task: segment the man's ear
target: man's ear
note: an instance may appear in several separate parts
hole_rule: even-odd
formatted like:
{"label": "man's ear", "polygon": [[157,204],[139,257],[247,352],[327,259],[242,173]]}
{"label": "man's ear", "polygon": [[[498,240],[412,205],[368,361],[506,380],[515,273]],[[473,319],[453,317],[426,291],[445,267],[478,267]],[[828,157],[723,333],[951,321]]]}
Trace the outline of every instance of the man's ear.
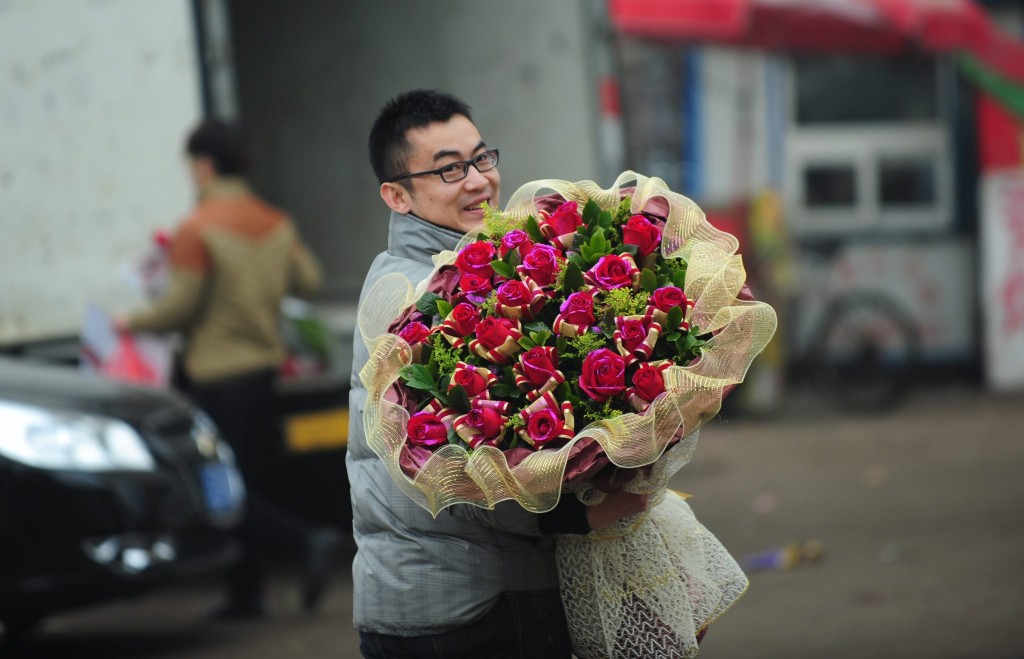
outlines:
{"label": "man's ear", "polygon": [[381,197],[388,207],[394,211],[401,214],[407,214],[411,209],[411,192],[399,183],[389,182],[381,183],[380,192]]}

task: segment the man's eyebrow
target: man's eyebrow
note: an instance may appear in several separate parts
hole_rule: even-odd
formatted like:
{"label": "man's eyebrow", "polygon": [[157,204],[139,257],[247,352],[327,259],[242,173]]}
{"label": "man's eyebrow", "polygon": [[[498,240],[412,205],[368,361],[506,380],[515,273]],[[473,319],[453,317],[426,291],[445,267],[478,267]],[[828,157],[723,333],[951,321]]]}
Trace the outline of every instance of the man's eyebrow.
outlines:
{"label": "man's eyebrow", "polygon": [[[435,162],[442,159],[450,157],[457,157],[461,155],[457,150],[445,149],[435,153],[432,160]],[[482,139],[472,151],[475,152],[487,146]]]}

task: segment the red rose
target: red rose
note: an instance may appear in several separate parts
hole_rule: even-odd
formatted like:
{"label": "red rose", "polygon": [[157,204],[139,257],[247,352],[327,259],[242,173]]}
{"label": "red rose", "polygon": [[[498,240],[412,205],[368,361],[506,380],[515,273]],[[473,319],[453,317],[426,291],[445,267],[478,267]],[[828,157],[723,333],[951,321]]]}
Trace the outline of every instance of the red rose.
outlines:
{"label": "red rose", "polygon": [[479,431],[485,441],[495,438],[501,433],[505,426],[506,420],[500,413],[493,409],[485,408],[474,408],[467,415],[467,422],[469,426]]}
{"label": "red rose", "polygon": [[448,431],[442,421],[435,414],[420,411],[411,416],[407,424],[407,433],[410,443],[418,446],[435,447],[447,443]]}
{"label": "red rose", "polygon": [[557,366],[557,350],[552,347],[537,346],[522,354],[519,359],[522,373],[532,386],[538,388],[546,384],[550,378],[559,378],[561,374]]}
{"label": "red rose", "polygon": [[673,307],[686,305],[687,299],[683,291],[677,287],[672,286],[656,289],[652,294],[650,300],[650,304],[660,311],[666,312],[670,311]]}
{"label": "red rose", "polygon": [[513,341],[518,341],[517,323],[510,319],[494,317],[489,316],[485,318],[477,324],[476,331],[477,339],[482,346],[491,350],[501,347],[510,337]]}
{"label": "red rose", "polygon": [[609,254],[600,258],[595,266],[585,273],[585,280],[605,290],[609,290],[633,286],[639,282],[640,272],[632,258],[628,255]]}
{"label": "red rose", "polygon": [[508,403],[504,402],[482,400],[478,398],[472,401],[472,408],[469,413],[461,416],[454,420],[453,426],[458,435],[469,444],[471,448],[476,448],[482,444],[493,446],[500,444],[507,428],[507,421]]}
{"label": "red rose", "polygon": [[495,376],[485,369],[476,367],[459,361],[452,376],[449,388],[450,389],[457,385],[462,386],[469,398],[475,398],[487,393],[488,384],[496,379]]}
{"label": "red rose", "polygon": [[398,335],[407,342],[410,346],[414,346],[419,343],[425,342],[432,332],[424,323],[414,321],[409,323],[402,328]]}
{"label": "red rose", "polygon": [[633,374],[631,392],[636,394],[640,398],[648,402],[652,402],[657,396],[665,391],[665,383],[662,374],[663,369],[644,362],[637,371]]}
{"label": "red rose", "polygon": [[560,307],[560,315],[563,322],[578,326],[585,327],[592,325],[595,321],[594,310],[594,302],[592,294],[588,292],[577,292],[569,295],[565,301]]}
{"label": "red rose", "polygon": [[456,305],[452,310],[446,320],[446,324],[450,323],[451,330],[459,337],[465,337],[473,333],[480,318],[480,314],[476,307],[468,303],[463,302]]}
{"label": "red rose", "polygon": [[572,238],[578,227],[582,225],[582,217],[578,211],[578,204],[573,201],[563,203],[551,216],[541,210],[539,225],[543,236],[552,242],[556,242],[564,248],[570,247],[572,243]]}
{"label": "red rose", "polygon": [[475,275],[488,278],[492,277],[494,273],[491,263],[496,257],[495,247],[491,243],[484,241],[477,241],[466,246],[461,250],[456,259],[455,265],[462,273]]}
{"label": "red rose", "polygon": [[625,390],[625,359],[605,347],[588,354],[584,361],[578,383],[580,388],[591,398],[597,402],[602,403],[612,397],[621,395]]}
{"label": "red rose", "polygon": [[643,258],[654,252],[659,247],[661,238],[661,230],[642,215],[634,215],[628,219],[622,229],[623,235],[623,243],[637,246],[637,257]]}
{"label": "red rose", "polygon": [[469,295],[486,296],[493,288],[490,278],[465,272],[460,278],[459,285],[463,292]]}
{"label": "red rose", "polygon": [[507,253],[514,250],[518,250],[521,258],[525,257],[529,250],[533,244],[526,232],[521,230],[513,230],[503,236],[501,242],[498,252],[500,257],[504,258]]}
{"label": "red rose", "polygon": [[521,271],[524,272],[540,286],[550,286],[554,284],[558,273],[560,257],[556,249],[548,245],[534,245],[530,251],[524,256]]}
{"label": "red rose", "polygon": [[543,446],[558,437],[565,425],[564,422],[554,410],[550,409],[545,409],[531,414],[528,422],[526,426],[526,431],[535,446]]}

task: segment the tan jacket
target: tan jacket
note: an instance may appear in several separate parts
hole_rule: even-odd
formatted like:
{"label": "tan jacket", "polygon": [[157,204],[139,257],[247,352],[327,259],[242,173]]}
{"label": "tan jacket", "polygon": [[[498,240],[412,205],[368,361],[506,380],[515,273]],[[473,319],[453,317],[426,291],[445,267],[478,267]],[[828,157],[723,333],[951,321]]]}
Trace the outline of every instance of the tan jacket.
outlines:
{"label": "tan jacket", "polygon": [[224,179],[202,191],[197,209],[178,227],[170,249],[171,279],[166,292],[151,307],[127,319],[132,331],[165,332],[179,330],[185,333],[185,371],[195,382],[207,382],[279,366],[286,354],[280,334],[280,302],[287,293],[309,297],[319,285],[322,276],[316,261],[303,244],[288,216],[254,196],[240,179]]}

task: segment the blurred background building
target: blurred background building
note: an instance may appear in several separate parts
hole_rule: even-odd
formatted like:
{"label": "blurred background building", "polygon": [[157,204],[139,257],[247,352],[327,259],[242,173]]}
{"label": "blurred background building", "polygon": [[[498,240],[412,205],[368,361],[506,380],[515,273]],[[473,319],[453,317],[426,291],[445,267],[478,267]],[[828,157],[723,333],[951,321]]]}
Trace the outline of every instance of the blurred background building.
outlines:
{"label": "blurred background building", "polygon": [[331,368],[314,387],[344,388],[348,375],[348,341],[363,273],[386,239],[386,222],[366,156],[365,139],[377,108],[391,96],[415,86],[445,89],[469,100],[487,142],[501,148],[505,196],[535,178],[591,179],[608,186],[624,168],[661,178],[705,207],[714,224],[738,234],[755,293],[776,305],[784,319],[778,340],[761,361],[744,395],[752,407],[769,408],[781,399],[785,383],[822,378],[872,384],[838,392],[869,407],[898,398],[908,373],[968,378],[1000,390],[1024,387],[1024,283],[1021,206],[1024,2],[957,0],[595,0],[505,3],[403,0],[363,5],[316,0],[296,4],[277,0],[92,0],[76,3],[10,0],[0,3],[0,281],[0,347],[12,351],[77,337],[87,300],[118,309],[134,299],[120,270],[147,246],[154,230],[172,225],[191,205],[180,154],[181,136],[204,114],[240,117],[253,138],[256,188],[291,212],[327,270],[327,286],[315,309],[333,333]]}

